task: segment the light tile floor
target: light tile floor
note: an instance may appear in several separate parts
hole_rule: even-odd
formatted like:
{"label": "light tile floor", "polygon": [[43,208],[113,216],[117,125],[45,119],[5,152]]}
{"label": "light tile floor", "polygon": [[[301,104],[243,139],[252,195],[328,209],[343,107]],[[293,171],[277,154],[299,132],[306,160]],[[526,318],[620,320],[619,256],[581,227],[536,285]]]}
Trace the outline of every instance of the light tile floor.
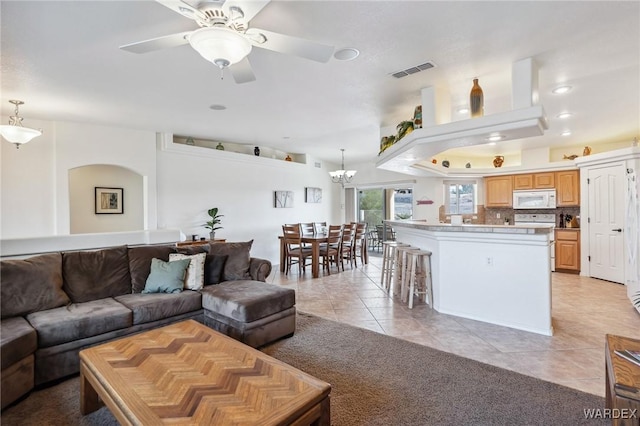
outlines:
{"label": "light tile floor", "polygon": [[633,307],[626,296],[626,288],[619,284],[570,274],[552,273],[552,312],[554,335],[550,337],[438,313],[422,303],[415,304],[412,310],[390,297],[380,287],[381,257],[370,256],[368,265],[349,268],[338,273],[334,267],[332,275],[321,272],[320,278],[312,279],[309,266],[306,273],[298,274],[297,265],[287,277],[276,266],[268,279],[272,283],[295,289],[297,310],[382,333],[507,369],[601,396],[605,396],[605,361],[604,356],[605,334],[616,334],[640,339],[640,315]]}

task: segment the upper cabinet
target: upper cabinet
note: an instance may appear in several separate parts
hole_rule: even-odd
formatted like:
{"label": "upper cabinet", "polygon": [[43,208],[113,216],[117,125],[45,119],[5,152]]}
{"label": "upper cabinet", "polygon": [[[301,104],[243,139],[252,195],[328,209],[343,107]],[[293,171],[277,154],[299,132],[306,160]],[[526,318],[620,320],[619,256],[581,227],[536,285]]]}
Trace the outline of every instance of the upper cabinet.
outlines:
{"label": "upper cabinet", "polygon": [[485,185],[485,207],[511,207],[513,199],[513,176],[509,175],[505,176],[484,177]]}
{"label": "upper cabinet", "polygon": [[580,202],[579,174],[579,170],[570,170],[566,171],[561,171],[555,172],[557,199],[557,207],[579,206]]}
{"label": "upper cabinet", "polygon": [[513,175],[513,189],[516,190],[545,189],[551,189],[555,188],[555,172],[544,172],[546,173],[523,174]]}
{"label": "upper cabinet", "polygon": [[519,175],[513,175],[513,190],[525,190],[533,188],[533,174],[523,174]]}

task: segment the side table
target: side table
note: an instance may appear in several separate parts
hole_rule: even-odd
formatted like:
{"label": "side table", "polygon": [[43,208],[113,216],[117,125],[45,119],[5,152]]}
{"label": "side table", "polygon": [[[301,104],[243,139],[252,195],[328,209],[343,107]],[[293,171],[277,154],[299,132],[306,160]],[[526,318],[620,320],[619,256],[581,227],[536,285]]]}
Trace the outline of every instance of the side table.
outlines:
{"label": "side table", "polygon": [[640,340],[619,336],[607,334],[605,351],[606,365],[606,408],[615,410],[612,414],[612,425],[617,426],[640,425],[640,367],[614,353],[614,351],[629,350],[640,351]]}
{"label": "side table", "polygon": [[176,247],[180,247],[198,245],[203,245],[211,243],[225,243],[227,239],[221,239],[217,238],[213,240],[207,239],[208,240],[187,241],[176,242]]}

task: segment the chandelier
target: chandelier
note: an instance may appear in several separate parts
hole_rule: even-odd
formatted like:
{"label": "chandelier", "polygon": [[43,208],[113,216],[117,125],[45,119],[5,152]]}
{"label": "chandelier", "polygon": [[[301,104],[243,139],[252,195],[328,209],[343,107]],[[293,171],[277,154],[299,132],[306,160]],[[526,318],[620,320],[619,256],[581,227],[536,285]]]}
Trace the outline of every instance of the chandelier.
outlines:
{"label": "chandelier", "polygon": [[336,183],[340,183],[344,187],[344,183],[350,183],[357,172],[358,171],[352,170],[345,170],[344,161],[344,153],[345,149],[341,149],[342,153],[342,158],[341,169],[329,173],[333,182]]}
{"label": "chandelier", "polygon": [[0,125],[0,133],[8,142],[16,144],[17,150],[21,144],[26,144],[34,138],[38,136],[42,135],[42,130],[39,130],[23,127],[22,122],[23,118],[19,116],[19,106],[25,103],[19,100],[9,100],[9,102],[15,105],[14,115],[10,116],[9,125]]}

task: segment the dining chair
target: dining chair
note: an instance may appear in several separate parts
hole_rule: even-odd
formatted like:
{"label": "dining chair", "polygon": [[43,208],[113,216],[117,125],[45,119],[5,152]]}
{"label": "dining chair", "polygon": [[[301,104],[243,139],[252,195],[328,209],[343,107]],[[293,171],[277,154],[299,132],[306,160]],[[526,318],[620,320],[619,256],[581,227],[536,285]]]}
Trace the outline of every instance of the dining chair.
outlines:
{"label": "dining chair", "polygon": [[319,251],[319,255],[322,259],[323,263],[323,269],[326,269],[330,275],[330,265],[332,258],[339,270],[338,258],[340,254],[340,249],[342,233],[342,225],[330,225],[327,234],[327,242],[320,245]]}
{"label": "dining chair", "polygon": [[304,247],[301,240],[300,226],[296,224],[294,225],[283,225],[283,236],[285,251],[285,258],[286,262],[285,275],[288,274],[293,264],[298,264],[299,274],[306,270],[306,260],[312,256],[312,248]]}
{"label": "dining chair", "polygon": [[312,235],[316,232],[315,230],[314,223],[300,223],[300,226],[302,235]]}
{"label": "dining chair", "polygon": [[327,231],[327,222],[315,222],[314,225],[315,229],[315,233],[319,234]]}
{"label": "dining chair", "polygon": [[367,238],[366,223],[357,223],[356,226],[354,237],[352,244],[352,254],[353,262],[357,268],[357,257],[359,256],[364,266],[366,254]]}
{"label": "dining chair", "polygon": [[353,267],[352,247],[355,235],[355,224],[344,224],[343,229],[340,247],[340,263],[344,272],[344,259],[348,260]]}

